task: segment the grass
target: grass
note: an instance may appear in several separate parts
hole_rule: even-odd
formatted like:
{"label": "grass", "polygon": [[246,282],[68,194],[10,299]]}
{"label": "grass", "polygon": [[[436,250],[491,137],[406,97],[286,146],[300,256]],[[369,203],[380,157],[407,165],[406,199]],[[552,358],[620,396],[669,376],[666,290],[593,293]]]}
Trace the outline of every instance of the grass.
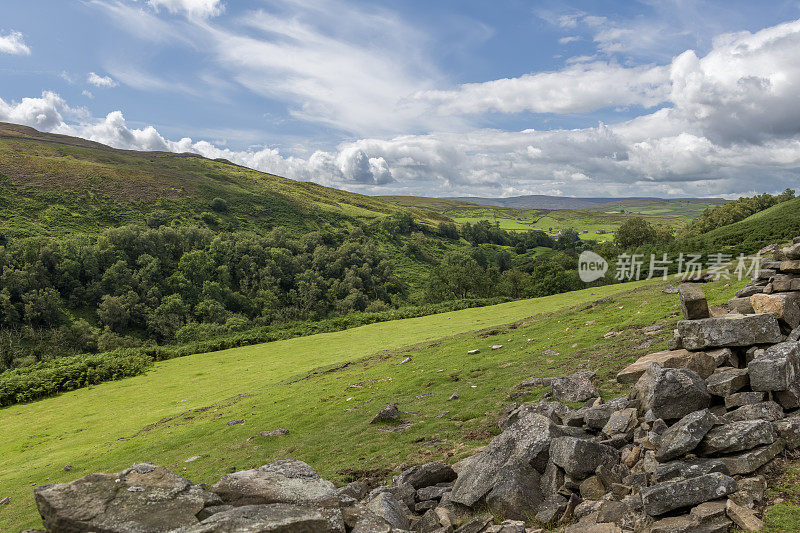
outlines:
{"label": "grass", "polygon": [[[0,423],[5,437],[0,444],[0,497],[11,496],[13,501],[0,513],[0,529],[34,527],[39,525],[31,490],[37,484],[68,481],[94,471],[118,471],[139,460],[167,465],[197,482],[211,482],[232,468],[244,470],[289,455],[309,462],[325,476],[341,483],[369,472],[383,477],[400,464],[437,459],[453,462],[465,456],[495,435],[494,420],[513,385],[530,376],[572,373],[580,364],[596,371],[605,397],[621,394],[613,379],[616,370],[640,355],[663,348],[678,313],[675,295],[663,295],[660,282],[636,282],[419,318],[370,325],[345,331],[185,357],[160,363],[146,375],[100,385],[29,404],[0,409]],[[391,434],[368,424],[373,414],[389,401],[399,402],[411,427],[405,431]],[[733,289],[717,284],[705,285],[712,304],[725,301]],[[261,431],[282,427],[291,430],[287,437],[249,439]],[[641,329],[653,323],[667,324],[661,334],[647,337]],[[542,350],[555,349],[561,355],[542,357]],[[246,419],[244,424],[227,427],[227,420]],[[479,356],[466,356],[467,349],[481,348]],[[460,393],[460,400],[446,401],[453,392]],[[197,455],[202,458],[186,464],[184,459]],[[500,350],[490,351],[492,344],[503,344]],[[66,463],[75,468],[65,473]],[[610,331],[620,334],[603,338]],[[412,361],[398,365],[407,356]]]}
{"label": "grass", "polygon": [[720,199],[698,198],[680,198],[678,199],[640,199],[622,200],[600,204],[590,209],[610,213],[624,211],[631,213],[676,217],[692,219],[697,217],[707,209],[721,205],[727,201]]}
{"label": "grass", "polygon": [[[632,216],[643,216],[634,214],[606,213],[593,211],[565,209],[553,210],[538,209],[534,210],[523,210],[486,207],[460,208],[446,209],[445,214],[460,223],[474,223],[480,220],[486,220],[499,223],[502,229],[523,231],[533,229],[554,233],[566,229],[573,229],[579,232],[584,230],[588,233],[580,234],[581,238],[586,240],[607,241],[613,240],[616,229]],[[687,219],[665,216],[643,215],[652,224],[663,225],[676,229],[685,226]],[[606,230],[605,234],[595,234],[595,230]]]}

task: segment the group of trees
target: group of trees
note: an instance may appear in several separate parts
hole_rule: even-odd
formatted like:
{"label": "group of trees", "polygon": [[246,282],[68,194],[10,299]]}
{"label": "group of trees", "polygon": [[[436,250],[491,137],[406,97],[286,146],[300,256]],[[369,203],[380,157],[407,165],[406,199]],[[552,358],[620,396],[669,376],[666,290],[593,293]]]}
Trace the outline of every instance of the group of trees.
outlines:
{"label": "group of trees", "polygon": [[689,237],[701,235],[714,229],[740,221],[756,213],[783,202],[793,199],[796,191],[788,188],[780,195],[773,195],[766,193],[750,197],[742,197],[735,201],[724,204],[704,211],[698,218],[694,219],[681,235]]}
{"label": "group of trees", "polygon": [[387,308],[404,295],[404,285],[394,276],[389,262],[379,253],[375,242],[360,229],[347,233],[310,233],[295,239],[278,228],[265,236],[213,233],[205,229],[162,227],[155,229],[129,226],[107,230],[96,239],[81,237],[65,239],[38,238],[15,241],[0,250],[0,369],[12,366],[14,358],[26,353],[39,359],[41,350],[69,353],[87,352],[134,345],[144,341],[169,342],[188,339],[203,323],[224,326],[231,330],[296,320],[315,320],[334,314]]}

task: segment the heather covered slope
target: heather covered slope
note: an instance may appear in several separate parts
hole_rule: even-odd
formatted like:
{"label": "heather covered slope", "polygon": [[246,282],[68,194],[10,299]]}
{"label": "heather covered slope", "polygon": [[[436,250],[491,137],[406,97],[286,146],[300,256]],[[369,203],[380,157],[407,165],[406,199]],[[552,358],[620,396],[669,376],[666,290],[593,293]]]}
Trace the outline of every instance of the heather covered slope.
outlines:
{"label": "heather covered slope", "polygon": [[[267,231],[279,225],[294,230],[302,231],[347,226],[379,219],[397,210],[406,210],[422,222],[434,223],[447,218],[431,211],[400,207],[370,197],[259,172],[221,160],[210,160],[194,154],[117,150],[101,144],[72,137],[44,133],[19,125],[0,123],[0,233],[6,236],[57,235],[78,232],[93,233],[112,226],[175,223],[207,226],[214,229]],[[225,200],[226,208],[214,207],[216,197]]]}

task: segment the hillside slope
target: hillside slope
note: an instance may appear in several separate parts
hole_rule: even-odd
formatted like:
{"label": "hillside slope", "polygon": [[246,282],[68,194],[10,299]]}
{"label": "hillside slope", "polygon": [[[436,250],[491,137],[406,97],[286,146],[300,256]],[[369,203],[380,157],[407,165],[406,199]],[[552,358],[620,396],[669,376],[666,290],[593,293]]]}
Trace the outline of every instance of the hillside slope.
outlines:
{"label": "hillside slope", "polygon": [[[406,209],[422,222],[432,223],[446,218],[428,210],[408,209],[370,197],[259,172],[222,160],[212,160],[193,154],[120,150],[78,138],[39,132],[31,128],[0,122],[0,232],[8,236],[59,235],[74,232],[96,232],[106,227],[130,224],[189,223],[239,230],[267,231],[278,225],[305,231],[374,220],[396,211]],[[214,210],[211,205],[215,198],[224,199],[227,208]]]}

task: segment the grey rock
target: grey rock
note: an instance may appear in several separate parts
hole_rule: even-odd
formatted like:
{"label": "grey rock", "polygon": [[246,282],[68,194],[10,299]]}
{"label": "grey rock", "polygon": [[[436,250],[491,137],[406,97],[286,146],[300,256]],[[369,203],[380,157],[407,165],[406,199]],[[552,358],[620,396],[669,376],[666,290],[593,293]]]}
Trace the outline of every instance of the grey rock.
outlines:
{"label": "grey rock", "polygon": [[707,433],[699,448],[700,452],[704,455],[708,455],[720,453],[732,453],[749,449],[774,442],[776,438],[776,432],[774,423],[766,420],[747,420],[743,421],[731,422],[714,428]]}
{"label": "grey rock", "polygon": [[457,533],[481,533],[487,526],[493,522],[494,518],[491,514],[484,514],[473,518],[469,521],[457,529],[456,530]]}
{"label": "grey rock", "polygon": [[788,389],[781,391],[774,391],[774,396],[778,403],[786,409],[795,409],[800,407],[800,381],[796,381],[789,384]]}
{"label": "grey rock", "polygon": [[550,460],[564,470],[566,474],[575,479],[582,479],[595,472],[598,466],[603,465],[610,468],[619,463],[620,455],[619,451],[609,446],[586,440],[570,437],[560,437],[552,440],[550,447]]}
{"label": "grey rock", "polygon": [[709,409],[704,409],[686,415],[664,432],[661,437],[659,446],[655,458],[660,462],[665,462],[679,457],[695,449],[705,436],[712,428],[717,421],[717,417],[710,413]]}
{"label": "grey rock", "polygon": [[213,514],[198,525],[177,530],[176,533],[286,533],[293,532],[344,533],[345,529],[341,512],[337,509],[324,508],[319,509],[289,504],[270,504],[268,505],[250,505],[235,507],[225,511]]}
{"label": "grey rock", "polygon": [[707,501],[723,497],[738,490],[737,482],[729,476],[719,473],[711,473],[683,480],[665,482],[643,489],[641,493],[645,512],[651,516],[658,516],[677,509],[694,506]]}
{"label": "grey rock", "polygon": [[756,344],[769,344],[779,342],[781,338],[780,328],[777,320],[772,314],[762,314],[744,315],[730,314],[722,317],[693,320],[683,320],[678,322],[678,328],[685,347],[690,350],[701,350],[711,347],[721,347],[750,346]]}
{"label": "grey rock", "polygon": [[263,431],[258,434],[261,437],[273,437],[284,436],[289,434],[289,430],[285,428],[279,428],[279,429],[268,431]]}
{"label": "grey rock", "polygon": [[567,498],[559,494],[556,494],[549,497],[543,502],[540,505],[536,514],[536,520],[545,525],[552,525],[562,516],[567,506],[568,502]]}
{"label": "grey rock", "polygon": [[724,397],[734,393],[745,387],[749,382],[747,369],[730,368],[724,367],[719,369],[706,379],[707,391],[714,395]]}
{"label": "grey rock", "polygon": [[738,298],[747,298],[749,302],[749,297],[755,294],[763,292],[763,287],[758,286],[754,285],[748,285],[743,288],[735,292],[735,296]]}
{"label": "grey rock", "polygon": [[783,342],[766,348],[763,354],[753,359],[748,365],[750,376],[751,388],[756,391],[785,391],[800,379],[800,348],[797,343],[789,342]]}
{"label": "grey rock", "polygon": [[[200,487],[162,467],[146,463],[141,463],[116,474],[94,473],[69,483],[38,486],[34,488],[34,497],[47,531],[81,532],[128,532],[139,533],[169,531],[198,523],[196,516],[208,502],[214,502],[215,498]],[[136,487],[134,491],[127,490]]]}
{"label": "grey rock", "polygon": [[497,514],[512,519],[523,520],[534,514],[543,499],[539,488],[540,480],[540,474],[531,466],[526,464],[506,465],[498,471],[498,481],[485,498],[488,508]]}
{"label": "grey rock", "polygon": [[710,317],[709,310],[705,294],[698,284],[681,284],[678,288],[678,292],[680,299],[684,318],[688,320],[702,319]]}
{"label": "grey rock", "polygon": [[439,500],[447,493],[452,491],[452,487],[446,486],[428,486],[417,490],[417,500],[423,501],[428,500]]}
{"label": "grey rock", "polygon": [[800,326],[800,293],[791,292],[789,293],[765,294],[758,294],[751,296],[751,303],[756,313],[769,313],[776,317],[780,323],[791,329]]}
{"label": "grey rock", "polygon": [[491,441],[487,447],[466,460],[454,485],[451,500],[456,503],[471,507],[483,499],[500,480],[500,473],[505,465],[512,468],[518,465],[531,465],[539,471],[545,470],[550,445],[552,422],[545,417],[537,414],[530,414],[520,419]]}
{"label": "grey rock", "polygon": [[403,529],[409,529],[410,525],[408,517],[410,511],[406,505],[395,497],[395,495],[387,491],[378,494],[367,502],[366,506],[368,511],[381,518],[394,528]]}
{"label": "grey rock", "polygon": [[653,475],[653,480],[657,483],[674,480],[691,478],[713,473],[731,474],[727,466],[721,459],[713,458],[685,458],[669,462],[657,464],[655,471]]}
{"label": "grey rock", "polygon": [[749,296],[747,297],[739,297],[733,298],[728,301],[727,306],[728,310],[732,313],[745,314],[754,314],[755,312],[752,305],[751,305]]}
{"label": "grey rock", "polygon": [[438,462],[431,462],[421,465],[414,466],[403,471],[396,482],[399,484],[406,483],[417,489],[443,483],[454,481],[457,476],[455,472],[450,465]]}
{"label": "grey rock", "polygon": [[745,405],[723,415],[723,419],[726,423],[747,420],[756,420],[761,419],[771,421],[777,421],[783,418],[784,414],[783,410],[780,405],[772,401],[766,401],[755,404]]}
{"label": "grey rock", "polygon": [[521,418],[529,414],[537,414],[545,416],[558,425],[562,422],[562,416],[569,412],[570,408],[559,402],[538,402],[540,403],[516,404],[512,404],[504,408],[498,421],[498,427],[504,430]]}
{"label": "grey rock", "polygon": [[248,505],[283,503],[321,507],[338,507],[338,494],[333,484],[320,478],[313,468],[301,461],[290,459],[282,459],[252,470],[240,471],[225,475],[210,489],[220,496],[224,502],[239,506]]}
{"label": "grey rock", "polygon": [[626,408],[612,413],[602,430],[603,434],[609,437],[622,434],[623,435],[634,429],[638,423],[637,412],[638,414],[637,408]]}
{"label": "grey rock", "polygon": [[392,422],[399,421],[401,414],[398,408],[398,403],[391,403],[382,408],[373,418],[370,423],[374,424]]}
{"label": "grey rock", "polygon": [[[599,431],[607,424],[611,416],[614,412],[622,410],[630,406],[627,399],[623,398],[617,398],[602,404],[590,407],[585,407],[568,414],[581,424],[584,424],[591,429]],[[565,423],[567,417],[565,415]]]}
{"label": "grey rock", "polygon": [[782,439],[778,439],[770,445],[760,447],[740,454],[727,456],[720,459],[725,463],[731,475],[739,475],[748,474],[753,472],[760,468],[772,459],[785,448],[785,444]]}
{"label": "grey rock", "polygon": [[740,392],[729,395],[725,399],[725,407],[730,409],[746,405],[750,405],[762,402],[765,398],[764,392],[751,392]]}
{"label": "grey rock", "polygon": [[646,413],[650,412],[653,419],[660,418],[665,420],[678,419],[692,412],[709,407],[711,399],[706,387],[705,381],[694,371],[684,368],[672,368],[664,369],[653,362],[634,385],[632,393],[635,398],[639,400],[642,412]]}
{"label": "grey rock", "polygon": [[764,501],[767,485],[765,478],[762,476],[756,476],[738,479],[739,490],[728,497],[739,505],[751,509],[759,505]]}
{"label": "grey rock", "polygon": [[792,450],[800,447],[800,416],[795,416],[781,420],[776,423],[776,429],[780,438],[784,441],[787,449]]}
{"label": "grey rock", "polygon": [[551,386],[555,400],[576,402],[585,401],[591,398],[598,397],[599,393],[591,381],[595,378],[595,373],[590,371],[579,371],[569,376],[555,379]]}

